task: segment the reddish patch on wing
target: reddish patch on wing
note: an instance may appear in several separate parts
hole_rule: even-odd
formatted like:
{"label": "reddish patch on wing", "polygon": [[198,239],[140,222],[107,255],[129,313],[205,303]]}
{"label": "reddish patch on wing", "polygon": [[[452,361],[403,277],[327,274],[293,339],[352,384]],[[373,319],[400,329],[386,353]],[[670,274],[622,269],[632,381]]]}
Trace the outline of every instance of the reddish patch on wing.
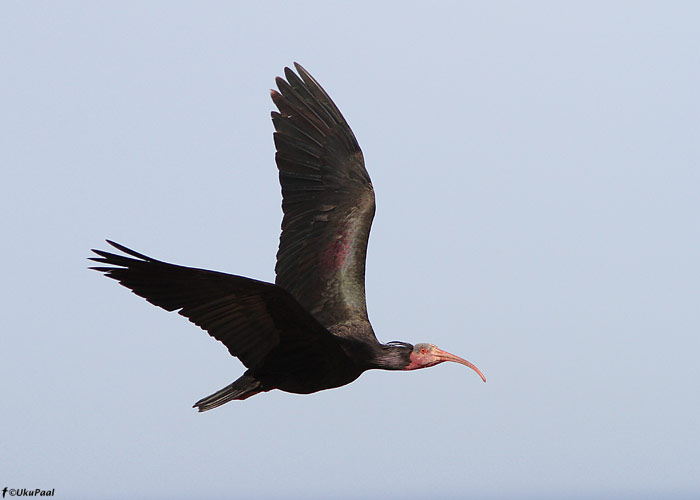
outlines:
{"label": "reddish patch on wing", "polygon": [[351,239],[346,232],[342,232],[336,240],[331,243],[323,252],[321,256],[321,270],[324,274],[336,272],[344,266],[350,253]]}

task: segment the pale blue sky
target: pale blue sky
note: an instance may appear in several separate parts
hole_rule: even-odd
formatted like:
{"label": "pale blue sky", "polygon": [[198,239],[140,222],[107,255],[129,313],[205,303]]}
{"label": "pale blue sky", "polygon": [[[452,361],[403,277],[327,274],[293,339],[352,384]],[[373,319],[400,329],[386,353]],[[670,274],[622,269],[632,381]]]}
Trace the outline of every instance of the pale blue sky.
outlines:
{"label": "pale blue sky", "polygon": [[[0,487],[56,488],[56,498],[423,498],[686,498],[700,494],[700,262],[700,93],[700,9],[695,2],[488,2],[480,3],[270,2],[5,2],[0,9],[0,157],[3,167],[0,337],[2,396]],[[274,391],[200,415],[190,405],[238,377],[244,368],[220,344],[176,314],[167,314],[87,268],[89,250],[109,238],[164,260],[272,281],[281,215],[268,92],[284,67],[297,60],[323,84],[349,121],[363,149],[377,195],[377,213],[370,242],[367,269],[368,309],[380,340],[428,341],[475,362],[489,383],[457,364],[408,373],[369,372],[347,387],[302,397]]]}

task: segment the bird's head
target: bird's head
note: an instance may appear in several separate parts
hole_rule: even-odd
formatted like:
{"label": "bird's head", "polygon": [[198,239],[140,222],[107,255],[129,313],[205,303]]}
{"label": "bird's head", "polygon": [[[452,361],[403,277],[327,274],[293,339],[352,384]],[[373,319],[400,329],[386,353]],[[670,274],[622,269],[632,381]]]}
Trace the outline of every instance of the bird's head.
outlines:
{"label": "bird's head", "polygon": [[414,346],[410,354],[410,362],[403,370],[413,370],[433,366],[446,361],[450,361],[462,364],[472,369],[486,382],[485,377],[477,367],[469,361],[442,350],[432,344],[424,343],[419,343]]}

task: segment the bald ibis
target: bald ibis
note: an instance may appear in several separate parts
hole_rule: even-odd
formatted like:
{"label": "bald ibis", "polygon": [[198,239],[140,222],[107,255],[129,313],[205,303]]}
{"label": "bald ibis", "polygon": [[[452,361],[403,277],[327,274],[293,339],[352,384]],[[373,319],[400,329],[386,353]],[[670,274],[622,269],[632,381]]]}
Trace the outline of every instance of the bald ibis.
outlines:
{"label": "bald ibis", "polygon": [[413,345],[403,342],[379,343],[367,316],[364,281],[366,250],[375,208],[374,191],[356,138],[339,110],[325,91],[303,67],[295,63],[297,73],[285,67],[286,79],[276,78],[277,89],[270,92],[278,112],[272,112],[276,158],[282,192],[283,222],[273,284],[224,273],[170,264],[144,255],[112,241],[106,241],[125,255],[99,250],[89,259],[102,264],[92,268],[117,281],[151,303],[168,311],[176,311],[223,343],[247,368],[242,376],[226,387],[194,404],[201,413],[233,400],[243,400],[261,392],[277,389],[291,393],[306,394],[349,384],[369,369],[412,370],[450,361],[469,366],[485,381],[483,374],[470,362],[427,343]]}

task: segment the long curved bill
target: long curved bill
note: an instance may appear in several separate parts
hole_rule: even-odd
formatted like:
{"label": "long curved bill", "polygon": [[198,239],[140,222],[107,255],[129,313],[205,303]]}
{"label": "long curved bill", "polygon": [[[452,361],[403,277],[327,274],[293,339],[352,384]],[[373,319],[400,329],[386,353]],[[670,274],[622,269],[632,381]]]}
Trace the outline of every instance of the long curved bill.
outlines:
{"label": "long curved bill", "polygon": [[470,368],[476,372],[481,378],[486,383],[486,378],[482,373],[475,365],[468,361],[458,356],[452,354],[448,352],[435,348],[435,355],[439,358],[440,362],[447,361],[455,362],[466,366]]}

